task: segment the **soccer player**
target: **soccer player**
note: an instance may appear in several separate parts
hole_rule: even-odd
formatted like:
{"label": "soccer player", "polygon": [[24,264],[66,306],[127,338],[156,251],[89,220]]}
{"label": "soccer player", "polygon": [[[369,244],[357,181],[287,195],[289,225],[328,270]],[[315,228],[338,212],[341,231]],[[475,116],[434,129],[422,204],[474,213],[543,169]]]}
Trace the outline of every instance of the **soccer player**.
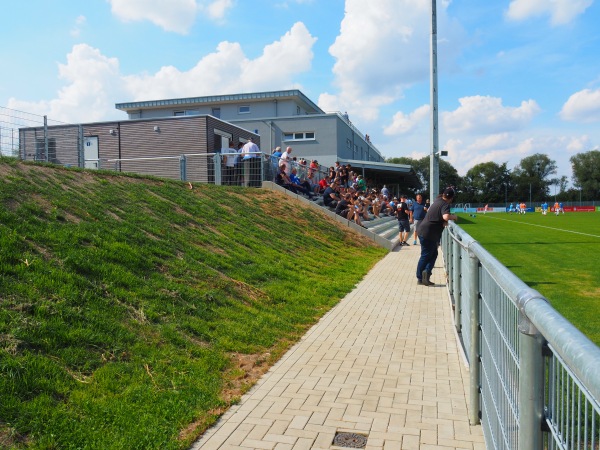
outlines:
{"label": "soccer player", "polygon": [[547,215],[548,205],[546,201],[545,201],[541,204],[542,214],[543,215]]}
{"label": "soccer player", "polygon": [[555,202],[554,206],[554,210],[555,214],[556,215],[558,216],[559,214],[560,206],[558,202]]}
{"label": "soccer player", "polygon": [[559,211],[562,212],[563,215],[564,213],[563,203],[561,201],[559,204]]}

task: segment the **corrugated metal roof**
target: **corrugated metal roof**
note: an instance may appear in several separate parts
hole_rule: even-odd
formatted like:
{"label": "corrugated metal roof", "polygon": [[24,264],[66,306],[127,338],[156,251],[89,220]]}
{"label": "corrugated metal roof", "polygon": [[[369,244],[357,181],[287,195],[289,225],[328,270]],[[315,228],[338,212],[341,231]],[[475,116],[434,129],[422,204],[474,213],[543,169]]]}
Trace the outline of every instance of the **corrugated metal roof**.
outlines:
{"label": "corrugated metal roof", "polygon": [[421,183],[417,175],[412,166],[407,165],[368,161],[339,159],[340,164],[345,165],[350,164],[354,170],[358,169],[358,172],[364,171],[365,178],[377,178],[382,183],[392,184],[401,182],[416,188],[422,187]]}

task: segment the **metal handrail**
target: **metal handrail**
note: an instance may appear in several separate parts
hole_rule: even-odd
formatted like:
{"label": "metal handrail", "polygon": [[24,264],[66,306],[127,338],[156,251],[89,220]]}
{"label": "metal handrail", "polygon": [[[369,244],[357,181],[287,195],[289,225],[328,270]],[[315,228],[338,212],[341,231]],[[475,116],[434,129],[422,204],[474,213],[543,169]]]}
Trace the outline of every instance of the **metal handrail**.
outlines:
{"label": "metal handrail", "polygon": [[[449,289],[455,303],[456,325],[465,342],[470,343],[466,349],[470,366],[471,422],[478,423],[480,414],[487,446],[491,448],[512,448],[541,450],[544,446],[551,448],[571,448],[577,435],[579,446],[598,442],[600,431],[600,349],[554,309],[543,295],[528,286],[494,257],[454,222],[450,222],[443,236],[444,262],[450,280]],[[495,386],[484,386],[490,381],[483,378],[485,361],[492,361],[496,370],[497,384],[507,387],[512,384],[518,392],[507,394],[518,398],[518,402],[513,404],[509,397],[503,400],[490,395]],[[495,307],[500,311],[501,317],[490,317],[496,328],[491,327],[484,317]],[[498,413],[493,417],[487,417],[482,405],[495,405],[492,411]],[[518,360],[516,368],[502,367],[514,359]],[[493,350],[489,348],[489,336],[496,336]],[[546,435],[542,431],[541,422],[546,424]],[[507,361],[498,355],[512,355]],[[469,326],[464,326],[464,317],[468,317]],[[483,346],[482,335],[488,336]],[[488,304],[486,308],[480,307],[482,303]]]}

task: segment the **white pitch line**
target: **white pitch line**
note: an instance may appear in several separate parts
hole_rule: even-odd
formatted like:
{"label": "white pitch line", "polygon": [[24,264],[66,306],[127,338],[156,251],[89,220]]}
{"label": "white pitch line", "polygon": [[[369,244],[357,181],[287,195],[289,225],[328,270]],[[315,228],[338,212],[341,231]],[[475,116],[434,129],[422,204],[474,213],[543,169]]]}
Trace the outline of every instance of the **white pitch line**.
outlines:
{"label": "white pitch line", "polygon": [[551,229],[552,230],[570,233],[576,234],[593,237],[600,238],[600,236],[591,234],[562,229],[546,226],[535,224],[523,222],[520,222],[516,220],[511,220],[488,216],[490,218],[498,220],[508,221],[512,223],[517,223],[527,225],[535,226],[543,228]]}

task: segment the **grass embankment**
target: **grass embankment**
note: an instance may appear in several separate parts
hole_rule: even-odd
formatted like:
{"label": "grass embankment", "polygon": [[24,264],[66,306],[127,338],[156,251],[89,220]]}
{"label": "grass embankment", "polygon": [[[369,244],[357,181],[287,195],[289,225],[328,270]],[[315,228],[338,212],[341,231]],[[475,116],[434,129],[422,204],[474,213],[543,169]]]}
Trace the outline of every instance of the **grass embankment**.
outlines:
{"label": "grass embankment", "polygon": [[473,218],[460,213],[458,224],[501,262],[529,286],[537,290],[547,298],[555,309],[598,345],[600,345],[600,255],[600,213],[568,213],[557,216],[551,213],[544,217],[539,213],[522,215],[494,213],[485,215],[480,214]]}
{"label": "grass embankment", "polygon": [[186,183],[20,163],[0,159],[0,447],[50,449],[185,449],[276,359],[364,276],[386,252],[315,211],[276,193],[261,190],[195,185],[191,191]]}

